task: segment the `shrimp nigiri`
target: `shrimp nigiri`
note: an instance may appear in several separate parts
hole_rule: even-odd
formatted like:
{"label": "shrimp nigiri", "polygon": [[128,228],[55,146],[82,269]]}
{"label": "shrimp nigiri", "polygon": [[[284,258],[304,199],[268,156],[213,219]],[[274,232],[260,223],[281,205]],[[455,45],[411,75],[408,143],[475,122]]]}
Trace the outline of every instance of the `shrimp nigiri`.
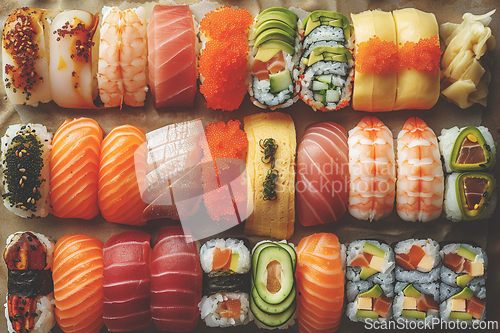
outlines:
{"label": "shrimp nigiri", "polygon": [[365,220],[378,220],[390,214],[394,206],[395,190],[395,156],[393,146],[393,139],[391,131],[378,118],[371,116],[366,116],[349,133],[348,145],[349,147],[349,164],[350,180],[349,203],[348,209],[352,216],[358,219]]}
{"label": "shrimp nigiri", "polygon": [[424,222],[430,221],[439,217],[442,210],[444,186],[444,177],[436,135],[430,127],[421,119],[417,117],[412,117],[407,120],[398,136],[397,146],[398,152],[397,199],[396,197],[398,215],[404,220],[413,222],[417,220]]}

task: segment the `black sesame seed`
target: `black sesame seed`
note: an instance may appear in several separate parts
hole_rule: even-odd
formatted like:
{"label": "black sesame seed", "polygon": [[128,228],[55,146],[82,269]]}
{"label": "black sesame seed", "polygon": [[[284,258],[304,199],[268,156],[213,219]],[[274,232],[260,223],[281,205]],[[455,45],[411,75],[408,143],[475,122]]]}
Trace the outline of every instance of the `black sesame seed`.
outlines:
{"label": "black sesame seed", "polygon": [[34,251],[36,251],[36,246],[35,245],[31,245],[31,249]]}

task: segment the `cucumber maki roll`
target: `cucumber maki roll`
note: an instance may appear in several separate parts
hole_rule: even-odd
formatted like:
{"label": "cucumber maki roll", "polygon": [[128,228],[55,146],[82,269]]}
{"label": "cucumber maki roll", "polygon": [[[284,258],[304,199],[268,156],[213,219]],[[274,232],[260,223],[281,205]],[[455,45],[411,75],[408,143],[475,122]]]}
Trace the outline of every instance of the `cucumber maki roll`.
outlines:
{"label": "cucumber maki roll", "polygon": [[397,282],[395,286],[395,295],[393,302],[393,311],[394,319],[399,322],[406,321],[432,322],[432,318],[439,318],[439,308],[438,304],[439,298],[439,285],[437,282],[431,283],[413,283]]}
{"label": "cucumber maki roll", "polygon": [[5,134],[1,139],[1,143],[3,178],[4,192],[2,196],[6,208],[19,216],[27,218],[35,218],[47,216],[51,210],[50,205],[50,198],[49,194],[50,190],[49,182],[50,178],[50,170],[49,166],[52,135],[42,124],[10,125]]}
{"label": "cucumber maki roll", "polygon": [[346,314],[349,319],[354,322],[364,322],[368,320],[388,321],[392,316],[392,302],[394,295],[394,287],[392,284],[384,285],[373,284],[367,281],[361,281],[359,282],[348,282],[347,285],[348,304],[346,310]]}
{"label": "cucumber maki roll", "polygon": [[495,209],[497,200],[496,187],[496,182],[492,175],[486,173],[476,172],[467,172],[463,173],[452,173],[447,176],[445,184],[444,209],[447,218],[455,222],[467,220],[477,220],[490,218],[493,214]]}
{"label": "cucumber maki roll", "polygon": [[347,249],[347,255],[346,262],[347,266],[346,273],[347,280],[352,282],[367,281],[381,285],[394,283],[395,279],[394,269],[395,265],[394,252],[390,246],[373,240],[359,240],[350,243]]}
{"label": "cucumber maki roll", "polygon": [[395,274],[397,282],[422,283],[438,282],[441,270],[441,258],[439,254],[439,244],[435,241],[431,239],[422,239],[420,240],[411,239],[399,242],[394,247],[396,266]]}
{"label": "cucumber maki roll", "polygon": [[466,322],[470,327],[474,323],[478,323],[485,320],[486,314],[486,299],[485,301],[486,294],[476,291],[476,292],[468,287],[463,288],[449,288],[443,287],[445,291],[441,293],[441,298],[444,299],[440,306],[440,312],[442,320],[446,322],[452,321],[461,322]]}
{"label": "cucumber maki roll", "polygon": [[441,282],[456,288],[463,288],[468,287],[474,290],[478,290],[485,287],[487,274],[488,260],[486,252],[481,248],[466,244],[453,243],[444,246],[440,253],[443,264],[440,275],[441,277]]}

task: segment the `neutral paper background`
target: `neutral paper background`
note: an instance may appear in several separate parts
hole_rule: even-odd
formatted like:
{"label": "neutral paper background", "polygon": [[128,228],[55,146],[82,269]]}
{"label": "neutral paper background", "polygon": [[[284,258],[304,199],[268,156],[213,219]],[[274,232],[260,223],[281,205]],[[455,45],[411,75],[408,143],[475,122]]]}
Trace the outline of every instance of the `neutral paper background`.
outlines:
{"label": "neutral paper background", "polygon": [[[500,321],[500,241],[499,209],[494,217],[486,221],[454,223],[442,218],[426,224],[406,222],[400,219],[394,211],[387,219],[371,223],[354,219],[348,214],[336,223],[305,228],[296,220],[295,233],[290,241],[297,245],[301,238],[316,232],[333,232],[345,243],[364,238],[378,238],[390,243],[410,238],[422,238],[431,237],[439,242],[460,241],[471,241],[487,249],[490,262],[488,272],[488,298],[487,303],[488,319]],[[36,108],[20,106],[17,110],[8,101],[2,85],[0,89],[0,134],[3,135],[9,124],[32,122],[44,124],[53,133],[66,118],[81,116],[91,117],[97,120],[107,134],[112,127],[128,123],[136,125],[148,131],[173,123],[202,117],[206,126],[209,122],[234,119],[242,120],[245,115],[261,112],[246,96],[240,108],[232,112],[214,111],[205,107],[203,96],[198,92],[193,110],[176,108],[155,110],[149,93],[145,108],[135,108],[88,110],[59,109],[53,102]],[[380,8],[387,11],[405,7],[413,7],[434,13],[440,25],[445,22],[460,22],[463,13],[483,14],[500,5],[500,1],[491,0],[395,1],[379,1],[375,0],[359,1],[312,0],[296,1],[260,0],[218,1],[223,4],[248,8],[254,16],[263,9],[274,6],[300,7],[308,11],[319,9],[336,10],[346,15],[369,9]],[[488,126],[497,142],[500,137],[499,111],[500,101],[500,72],[499,53],[498,49],[489,54],[496,63],[492,68],[492,78],[487,107],[474,106],[464,111],[442,99],[430,110],[411,110],[380,113],[376,114],[393,132],[395,138],[406,119],[411,116],[420,116],[439,135],[442,129],[454,126],[483,125]],[[53,216],[37,220],[20,219],[0,205],[0,242],[4,242],[11,233],[23,230],[30,230],[43,233],[55,240],[66,234],[83,233],[97,237],[104,242],[114,233],[135,228],[106,222],[100,215],[91,221],[72,219],[60,219]],[[56,12],[68,9],[82,9],[97,13],[105,5],[126,8],[144,4],[149,14],[155,2],[136,2],[85,0],[1,0],[0,5],[0,23],[4,23],[8,15],[16,8],[26,6],[51,9]],[[306,125],[320,121],[335,121],[349,130],[367,113],[353,111],[350,107],[331,113],[316,113],[301,101],[286,110],[294,119],[299,143]],[[177,222],[166,220],[149,221],[146,227],[139,228],[151,234],[153,243],[161,227]],[[363,325],[351,323],[344,315],[339,332],[355,332],[364,331]],[[7,268],[0,264],[0,299],[7,292]],[[245,237],[242,224],[219,235],[223,237]],[[500,37],[500,13],[496,12],[490,25],[494,36]],[[251,323],[243,327],[224,329],[224,332],[254,332],[259,329]],[[207,328],[201,320],[193,332],[222,332],[223,329]],[[5,318],[0,315],[0,332],[6,332]],[[263,238],[247,236],[252,246]],[[153,322],[145,332],[157,332]],[[299,332],[296,324],[287,332]],[[181,2],[190,4],[197,1],[185,0]],[[499,177],[498,163],[494,174]],[[61,332],[57,325],[53,332]],[[158,1],[169,5],[174,2]],[[108,332],[104,327],[101,332]]]}

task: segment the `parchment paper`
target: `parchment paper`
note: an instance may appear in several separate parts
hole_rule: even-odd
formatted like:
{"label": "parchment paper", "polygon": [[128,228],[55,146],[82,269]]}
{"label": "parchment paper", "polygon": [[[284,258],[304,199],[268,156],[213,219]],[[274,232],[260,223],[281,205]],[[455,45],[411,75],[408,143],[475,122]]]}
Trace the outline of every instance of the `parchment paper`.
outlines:
{"label": "parchment paper", "polygon": [[[318,232],[333,232],[345,243],[364,238],[378,238],[390,243],[410,238],[422,238],[431,237],[439,242],[450,241],[472,241],[485,248],[489,257],[487,311],[489,320],[500,321],[500,243],[499,208],[495,216],[488,221],[453,223],[442,217],[426,224],[406,222],[400,219],[395,211],[386,219],[376,222],[358,221],[347,214],[337,223],[305,228],[297,220],[294,235],[290,241],[297,245],[302,237]],[[32,122],[44,124],[53,133],[66,118],[85,116],[95,118],[107,133],[112,127],[127,123],[138,126],[148,131],[173,123],[202,117],[206,126],[209,122],[234,119],[242,121],[244,116],[262,111],[251,103],[247,95],[240,108],[233,112],[214,111],[205,107],[203,96],[198,92],[193,109],[169,109],[155,110],[149,92],[146,107],[134,108],[91,110],[75,110],[58,108],[53,102],[36,108],[20,106],[17,111],[8,101],[2,84],[0,91],[0,135],[4,134],[9,124]],[[218,1],[223,4],[248,8],[252,15],[272,6],[299,7],[309,11],[319,9],[336,10],[348,16],[369,9],[380,8],[387,11],[405,7],[413,7],[434,13],[440,25],[445,22],[460,22],[463,13],[470,12],[477,14],[485,13],[499,5],[499,1],[492,0],[394,1],[379,1],[375,0],[355,1],[312,0],[296,1],[260,0]],[[500,66],[499,47],[489,55],[496,63],[492,68],[492,77],[487,107],[474,106],[464,111],[442,99],[430,110],[410,110],[380,113],[376,114],[393,132],[395,138],[406,119],[412,116],[420,116],[439,135],[442,129],[454,126],[483,125],[488,126],[497,142],[500,137],[499,109],[500,97]],[[53,216],[36,220],[28,220],[17,217],[0,205],[0,243],[4,243],[8,235],[17,231],[31,230],[45,234],[55,240],[66,234],[83,233],[97,237],[105,242],[112,234],[134,228],[107,222],[100,216],[90,221],[71,219],[60,219]],[[103,5],[127,8],[143,4],[149,13],[155,3],[87,0],[61,0],[57,1],[39,0],[1,0],[0,5],[0,21],[2,26],[10,12],[19,7],[30,6],[54,10],[79,9],[100,12]],[[320,121],[335,121],[349,130],[367,113],[354,111],[350,107],[331,113],[316,113],[301,100],[286,110],[294,119],[299,143],[306,125]],[[257,332],[257,328],[253,323],[240,327],[225,329],[210,329],[200,320],[194,332]],[[155,220],[140,229],[151,234],[153,244],[161,227],[177,223],[170,220]],[[344,315],[339,332],[356,332],[365,331],[363,324],[350,322]],[[0,266],[0,300],[7,293],[7,270],[3,262]],[[225,237],[245,237],[242,224],[216,236]],[[496,12],[490,25],[494,36],[500,39],[500,12]],[[0,315],[0,332],[7,332],[5,317]],[[247,236],[252,246],[263,238]],[[152,322],[150,328],[141,332],[158,332]],[[299,332],[296,324],[286,332]],[[498,162],[494,173],[498,180],[499,170]],[[191,0],[177,1],[190,4],[197,2]],[[56,325],[54,332],[62,332]],[[158,1],[167,4],[173,2]],[[101,332],[108,332],[104,327]]]}

